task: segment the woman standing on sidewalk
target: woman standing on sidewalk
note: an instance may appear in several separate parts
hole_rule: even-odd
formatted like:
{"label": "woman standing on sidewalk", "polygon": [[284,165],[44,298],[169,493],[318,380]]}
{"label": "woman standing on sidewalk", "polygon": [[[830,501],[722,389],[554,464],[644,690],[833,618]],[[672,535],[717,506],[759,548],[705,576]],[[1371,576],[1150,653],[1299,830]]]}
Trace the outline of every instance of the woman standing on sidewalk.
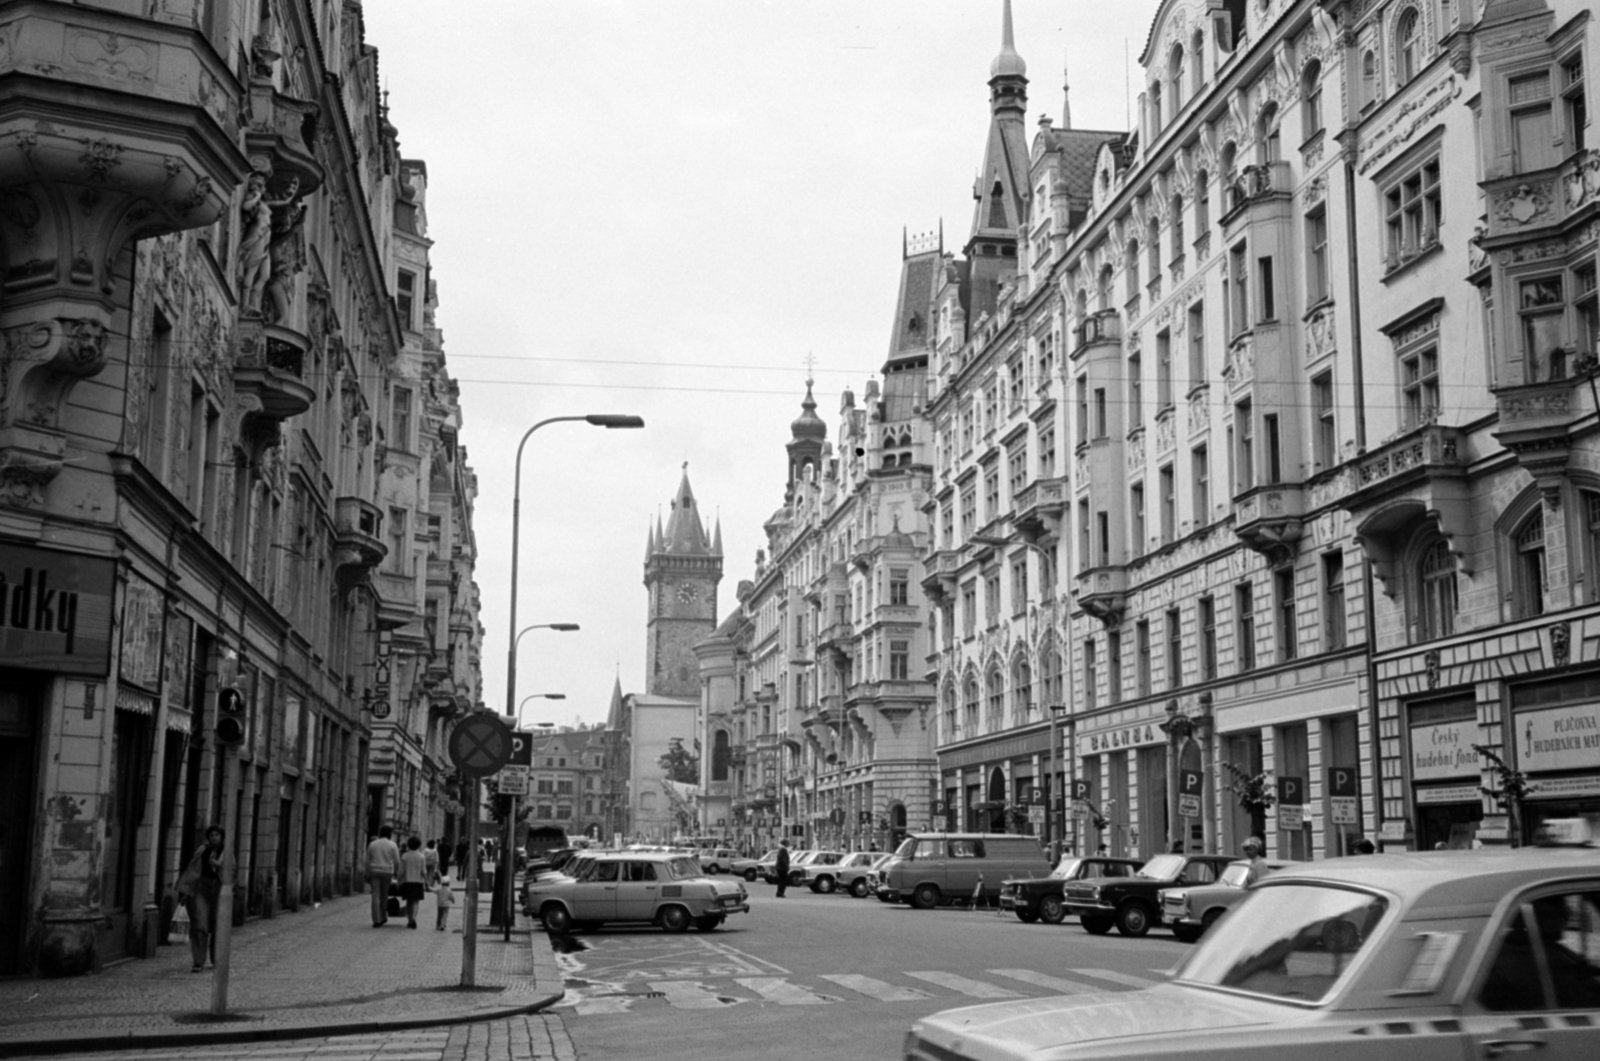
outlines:
{"label": "woman standing on sidewalk", "polygon": [[216,927],[217,905],[225,856],[225,833],[222,827],[213,825],[206,830],[204,846],[195,854],[177,882],[176,892],[186,906],[190,919],[189,938],[194,972],[201,972],[208,958]]}
{"label": "woman standing on sidewalk", "polygon": [[413,835],[407,842],[407,849],[401,856],[397,880],[409,927],[414,930],[417,926],[416,918],[418,905],[426,893],[428,876],[425,858],[421,851],[421,839]]}

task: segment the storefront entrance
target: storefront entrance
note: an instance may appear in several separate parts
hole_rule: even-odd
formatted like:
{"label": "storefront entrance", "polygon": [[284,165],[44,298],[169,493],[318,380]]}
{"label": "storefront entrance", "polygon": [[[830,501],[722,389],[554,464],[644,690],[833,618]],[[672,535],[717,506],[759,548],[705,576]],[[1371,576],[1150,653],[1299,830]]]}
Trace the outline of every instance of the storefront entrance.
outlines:
{"label": "storefront entrance", "polygon": [[0,977],[26,973],[23,952],[28,906],[27,895],[33,815],[32,796],[37,749],[33,718],[36,700],[33,688],[12,672],[0,671]]}

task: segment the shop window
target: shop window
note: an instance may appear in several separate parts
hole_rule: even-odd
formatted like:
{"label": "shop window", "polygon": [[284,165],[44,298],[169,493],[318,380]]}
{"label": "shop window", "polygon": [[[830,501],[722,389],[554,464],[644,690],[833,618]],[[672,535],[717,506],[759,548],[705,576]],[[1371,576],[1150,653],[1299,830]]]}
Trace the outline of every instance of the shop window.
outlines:
{"label": "shop window", "polygon": [[1442,219],[1441,159],[1435,154],[1422,160],[1393,179],[1383,190],[1385,229],[1386,270],[1396,269],[1439,244]]}
{"label": "shop window", "polygon": [[1450,636],[1454,631],[1457,608],[1456,564],[1447,544],[1436,532],[1427,532],[1417,552],[1415,601],[1412,620],[1417,640],[1424,641]]}
{"label": "shop window", "polygon": [[1516,617],[1522,618],[1540,615],[1545,612],[1546,560],[1543,511],[1535,511],[1518,529],[1513,536],[1514,548],[1513,598]]}

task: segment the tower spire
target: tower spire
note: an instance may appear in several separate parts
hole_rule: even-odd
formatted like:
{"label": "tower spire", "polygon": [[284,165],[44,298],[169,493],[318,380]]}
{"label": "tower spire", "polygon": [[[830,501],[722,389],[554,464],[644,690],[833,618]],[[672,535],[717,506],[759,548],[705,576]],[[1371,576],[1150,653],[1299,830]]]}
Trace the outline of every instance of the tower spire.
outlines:
{"label": "tower spire", "polygon": [[1064,53],[1063,64],[1063,99],[1062,128],[1070,130],[1072,126],[1070,104],[1070,81],[1066,59]]}

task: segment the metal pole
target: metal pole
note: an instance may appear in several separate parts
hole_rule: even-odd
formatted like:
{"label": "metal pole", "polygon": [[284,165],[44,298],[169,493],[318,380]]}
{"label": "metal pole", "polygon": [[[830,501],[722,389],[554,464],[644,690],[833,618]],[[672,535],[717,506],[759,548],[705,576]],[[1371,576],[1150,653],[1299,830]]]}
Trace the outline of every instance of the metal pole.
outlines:
{"label": "metal pole", "polygon": [[[216,927],[212,938],[213,956],[213,969],[211,1013],[219,1016],[227,1013],[230,971],[232,916],[236,862],[233,856],[233,848],[230,843],[224,847],[220,887],[215,907]],[[222,810],[224,824],[233,824],[229,812],[234,802],[238,778],[238,753],[232,745],[223,744],[218,747],[224,757],[224,770]],[[235,845],[239,838],[233,835],[232,840]]]}
{"label": "metal pole", "polygon": [[481,801],[480,780],[473,776],[468,787],[465,875],[466,888],[463,909],[463,944],[460,986],[469,988],[475,986],[476,930],[478,906],[478,818]]}
{"label": "metal pole", "polygon": [[520,801],[518,796],[510,794],[504,830],[503,848],[499,867],[504,880],[504,887],[500,896],[502,918],[503,942],[509,942],[511,934],[511,927],[514,920],[514,877],[516,861],[512,848],[515,836],[515,823]]}
{"label": "metal pole", "polygon": [[1046,832],[1050,841],[1053,862],[1058,861],[1062,854],[1061,843],[1064,833],[1063,822],[1058,822],[1054,807],[1057,798],[1056,781],[1058,770],[1056,755],[1056,719],[1057,713],[1046,705],[1050,713],[1049,749],[1047,782],[1044,788],[1046,796]]}

